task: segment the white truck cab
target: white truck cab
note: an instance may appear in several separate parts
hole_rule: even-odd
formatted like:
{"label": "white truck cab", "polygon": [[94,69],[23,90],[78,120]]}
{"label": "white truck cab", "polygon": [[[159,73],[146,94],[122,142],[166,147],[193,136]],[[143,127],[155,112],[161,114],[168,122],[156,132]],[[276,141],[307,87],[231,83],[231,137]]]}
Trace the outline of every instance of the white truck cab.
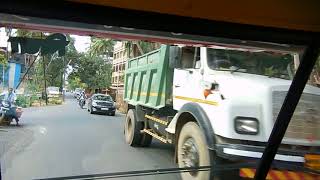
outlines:
{"label": "white truck cab", "polygon": [[[267,142],[277,116],[292,81],[291,79],[294,73],[292,67],[293,57],[289,54],[278,54],[274,55],[269,52],[258,52],[241,49],[224,48],[218,49],[200,47],[200,57],[196,60],[194,68],[179,68],[174,70],[173,91],[173,108],[178,111],[185,104],[189,102],[197,103],[206,113],[210,121],[215,134],[227,138],[263,142]],[[308,85],[305,89],[290,126],[283,142],[285,144],[320,146],[320,131],[316,130],[320,128],[320,88]],[[267,60],[275,57],[279,61],[284,61],[276,64]],[[233,59],[232,55],[238,56],[238,61],[243,61],[243,64]],[[292,129],[294,125],[301,125],[301,128]],[[303,134],[313,134],[313,136],[308,136]],[[315,120],[308,120],[307,117],[309,117]],[[260,72],[257,66],[261,66]],[[274,72],[267,72],[272,69]],[[203,93],[208,93],[206,97]]]}
{"label": "white truck cab", "polygon": [[[187,103],[193,103],[202,108],[211,125],[214,136],[215,145],[210,148],[215,149],[218,156],[228,159],[257,159],[261,157],[265,146],[267,142],[278,114],[286,96],[291,83],[294,72],[293,65],[293,56],[289,54],[274,54],[271,52],[264,52],[224,48],[218,49],[200,47],[200,54],[193,56],[198,58],[193,60],[193,68],[178,68],[174,69],[173,85],[173,108],[180,112]],[[318,154],[320,145],[320,88],[309,85],[307,85],[302,96],[287,130],[280,149],[274,159],[282,162],[303,164],[305,162],[304,155],[307,153]],[[171,133],[175,133],[178,126],[176,124],[181,114],[177,113],[175,118],[171,122],[166,130]]]}

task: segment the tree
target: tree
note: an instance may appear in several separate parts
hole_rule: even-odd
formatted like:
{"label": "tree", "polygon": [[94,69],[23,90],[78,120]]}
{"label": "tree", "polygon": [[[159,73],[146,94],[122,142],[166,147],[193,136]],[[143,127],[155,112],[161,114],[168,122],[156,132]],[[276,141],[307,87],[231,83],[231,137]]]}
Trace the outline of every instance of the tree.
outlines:
{"label": "tree", "polygon": [[17,31],[15,33],[17,37],[24,37],[35,38],[39,38],[43,39],[47,36],[42,32],[35,31],[31,31],[23,29],[17,29]]}
{"label": "tree", "polygon": [[68,88],[72,90],[77,89],[75,88],[80,88],[84,89],[88,87],[87,86],[85,83],[81,82],[80,78],[76,76],[72,76],[70,77],[69,75],[68,82]]}
{"label": "tree", "polygon": [[[0,53],[0,61],[1,71],[2,73],[3,69],[6,69],[7,67],[8,62],[5,55]],[[1,74],[1,78],[2,84],[4,82],[3,77]]]}
{"label": "tree", "polygon": [[76,49],[74,45],[75,39],[70,36],[71,35],[66,35],[67,39],[69,43],[66,47],[66,53],[64,57],[59,57],[58,58],[57,53],[50,56],[48,56],[49,62],[47,65],[46,70],[48,86],[52,86],[61,87],[63,86],[63,74],[68,62],[76,62],[79,57],[79,54]]}
{"label": "tree", "polygon": [[89,50],[89,54],[92,56],[109,55],[111,51],[112,53],[113,51],[114,41],[110,39],[105,39],[92,37],[91,40],[91,42]]}
{"label": "tree", "polygon": [[159,48],[160,46],[160,44],[159,43],[155,43],[143,41],[125,41],[125,47],[129,58],[140,56],[146,53],[150,52]]}
{"label": "tree", "polygon": [[[33,82],[28,82],[26,86],[35,91],[39,91],[43,90],[44,74],[43,63],[45,63],[46,75],[47,86],[51,86],[62,87],[63,83],[63,78],[62,78],[64,71],[65,65],[69,62],[73,62],[77,60],[79,55],[74,45],[75,41],[76,40],[67,34],[66,37],[69,43],[66,47],[66,52],[65,57],[58,57],[57,53],[51,55],[47,55],[42,58],[38,58],[41,60],[35,62],[29,74]],[[17,29],[16,33],[15,31],[16,36],[20,37],[39,38],[45,39],[51,33],[46,33],[21,29]]]}
{"label": "tree", "polygon": [[5,55],[0,53],[0,64],[2,65],[6,65],[8,63],[6,59]]}
{"label": "tree", "polygon": [[88,88],[93,89],[98,89],[105,88],[111,85],[111,75],[112,69],[111,64],[105,63],[105,62],[101,57],[95,56],[91,56],[87,54],[81,54],[78,60],[74,65],[73,68],[73,72],[69,75],[68,80],[68,82],[72,84],[74,82],[79,78],[81,83],[82,83],[86,84]]}

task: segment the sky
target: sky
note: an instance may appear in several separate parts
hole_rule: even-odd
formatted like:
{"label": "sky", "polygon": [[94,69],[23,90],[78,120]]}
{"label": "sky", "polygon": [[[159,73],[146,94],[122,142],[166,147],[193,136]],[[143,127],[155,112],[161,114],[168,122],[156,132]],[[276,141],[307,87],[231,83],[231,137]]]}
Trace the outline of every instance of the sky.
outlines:
{"label": "sky", "polygon": [[71,37],[75,38],[75,47],[78,52],[84,52],[89,48],[90,44],[90,36],[85,36],[71,35]]}
{"label": "sky", "polygon": [[7,45],[7,37],[5,31],[5,29],[4,28],[0,28],[0,47],[6,47]]}

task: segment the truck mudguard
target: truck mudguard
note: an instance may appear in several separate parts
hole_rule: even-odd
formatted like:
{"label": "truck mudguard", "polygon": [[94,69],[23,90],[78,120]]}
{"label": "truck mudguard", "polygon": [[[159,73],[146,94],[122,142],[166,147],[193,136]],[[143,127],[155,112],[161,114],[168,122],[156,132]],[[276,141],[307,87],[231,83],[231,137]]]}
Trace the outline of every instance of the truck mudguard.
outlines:
{"label": "truck mudguard", "polygon": [[187,103],[182,106],[178,113],[178,120],[180,116],[180,115],[186,112],[191,114],[196,120],[198,124],[204,133],[208,146],[208,147],[210,150],[214,150],[215,148],[215,141],[214,137],[215,135],[211,125],[210,121],[205,112],[198,104],[194,103]]}
{"label": "truck mudguard", "polygon": [[214,132],[211,125],[210,121],[205,112],[198,104],[194,103],[187,103],[182,106],[178,113],[178,121],[181,114],[186,113],[186,112],[191,114],[195,119],[200,127],[204,133],[208,146],[211,165],[213,165],[213,168],[210,172],[211,176],[211,179],[213,179],[215,173],[216,174],[217,173],[215,169],[216,165],[213,164],[219,163],[216,161],[215,150],[215,145]]}

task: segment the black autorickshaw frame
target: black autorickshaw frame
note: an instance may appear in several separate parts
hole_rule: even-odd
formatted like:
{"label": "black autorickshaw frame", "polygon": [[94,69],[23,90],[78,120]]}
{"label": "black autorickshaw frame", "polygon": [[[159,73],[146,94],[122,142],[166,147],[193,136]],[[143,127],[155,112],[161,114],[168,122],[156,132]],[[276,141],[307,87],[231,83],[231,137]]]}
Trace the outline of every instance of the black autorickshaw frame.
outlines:
{"label": "black autorickshaw frame", "polygon": [[228,38],[255,41],[260,41],[273,43],[302,45],[306,47],[299,67],[293,80],[287,95],[277,118],[268,142],[255,175],[255,179],[265,179],[280,144],[299,100],[319,54],[320,43],[319,32],[310,32],[295,30],[256,26],[223,22],[171,15],[156,13],[101,6],[65,1],[49,1],[45,2],[6,0],[1,2],[0,13],[13,14],[18,15],[77,22],[114,26],[160,31],[171,33],[175,32],[187,34]]}

